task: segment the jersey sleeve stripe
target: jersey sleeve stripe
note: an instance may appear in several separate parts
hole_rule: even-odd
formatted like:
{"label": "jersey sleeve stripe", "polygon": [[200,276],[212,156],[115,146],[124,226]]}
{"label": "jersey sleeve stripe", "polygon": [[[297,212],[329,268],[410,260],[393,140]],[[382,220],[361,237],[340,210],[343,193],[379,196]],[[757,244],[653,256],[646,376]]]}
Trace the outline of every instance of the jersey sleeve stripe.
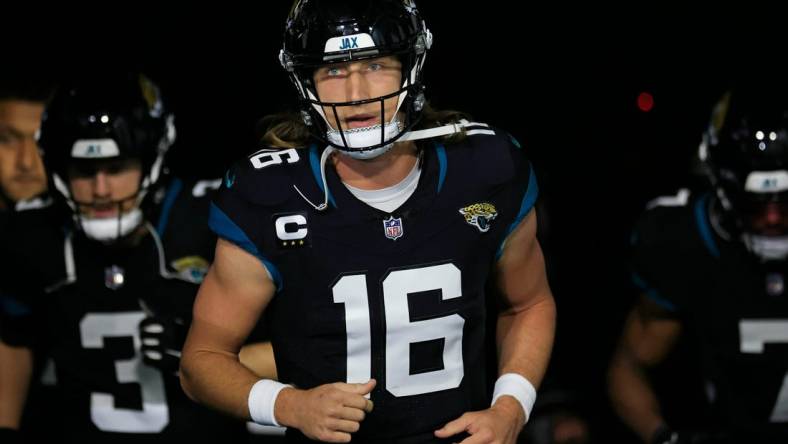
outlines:
{"label": "jersey sleeve stripe", "polygon": [[663,297],[654,289],[649,286],[642,277],[633,272],[631,276],[633,284],[641,290],[645,295],[647,297],[661,307],[669,311],[674,312],[678,311],[677,307],[672,303]]}
{"label": "jersey sleeve stripe", "polygon": [[182,180],[175,178],[167,191],[166,196],[162,205],[162,208],[156,229],[156,231],[161,237],[163,235],[168,223],[170,213],[183,185],[181,181]]}
{"label": "jersey sleeve stripe", "polygon": [[707,211],[709,199],[709,195],[708,194],[697,200],[695,207],[695,213],[698,230],[709,252],[716,258],[720,258],[720,253],[713,236],[712,231],[708,217],[708,211]]}
{"label": "jersey sleeve stripe", "polygon": [[31,309],[26,305],[22,303],[11,297],[4,295],[0,295],[0,310],[4,314],[11,317],[17,317],[26,316],[31,314]]}
{"label": "jersey sleeve stripe", "polygon": [[282,290],[283,286],[282,278],[280,273],[273,263],[268,260],[262,255],[254,244],[242,230],[217,206],[213,202],[211,204],[209,219],[209,226],[218,236],[237,245],[259,259],[262,263],[273,281],[278,292]]}
{"label": "jersey sleeve stripe", "polygon": [[447,171],[447,157],[445,147],[441,144],[436,144],[436,151],[439,162],[439,179],[438,183],[437,192],[440,193],[444,183]]}
{"label": "jersey sleeve stripe", "polygon": [[538,196],[538,186],[533,169],[529,166],[529,182],[521,204],[520,210],[514,220],[508,228],[505,236],[498,249],[496,256],[496,261],[502,256],[506,240],[509,236],[531,210],[535,203]]}

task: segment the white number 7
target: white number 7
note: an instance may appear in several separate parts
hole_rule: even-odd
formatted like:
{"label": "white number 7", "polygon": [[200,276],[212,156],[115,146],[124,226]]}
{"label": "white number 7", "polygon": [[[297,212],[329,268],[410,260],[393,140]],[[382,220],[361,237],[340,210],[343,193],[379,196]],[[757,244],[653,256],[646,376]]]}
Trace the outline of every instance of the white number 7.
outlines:
{"label": "white number 7", "polygon": [[[788,343],[788,321],[782,320],[742,320],[739,322],[741,353],[763,353],[765,343]],[[770,417],[770,422],[788,422],[788,373],[786,373],[774,407]]]}

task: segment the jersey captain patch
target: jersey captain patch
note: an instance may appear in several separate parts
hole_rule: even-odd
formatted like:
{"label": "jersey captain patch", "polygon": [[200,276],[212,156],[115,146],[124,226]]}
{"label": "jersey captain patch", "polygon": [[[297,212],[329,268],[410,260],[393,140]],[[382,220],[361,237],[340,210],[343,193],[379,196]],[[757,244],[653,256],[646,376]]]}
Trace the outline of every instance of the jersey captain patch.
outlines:
{"label": "jersey captain patch", "polygon": [[309,232],[307,224],[307,214],[303,212],[298,213],[282,214],[277,214],[273,216],[274,224],[280,249],[290,249],[302,247],[310,245]]}

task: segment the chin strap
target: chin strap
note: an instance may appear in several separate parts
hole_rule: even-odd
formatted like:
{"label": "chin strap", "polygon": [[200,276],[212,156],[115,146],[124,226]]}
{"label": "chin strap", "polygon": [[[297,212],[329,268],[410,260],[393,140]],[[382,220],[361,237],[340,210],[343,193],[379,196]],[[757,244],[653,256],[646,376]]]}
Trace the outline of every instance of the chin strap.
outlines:
{"label": "chin strap", "polygon": [[[473,122],[463,119],[456,123],[446,125],[437,127],[420,130],[410,131],[402,135],[396,142],[400,142],[426,139],[446,136],[465,131],[465,128],[472,127],[482,127],[489,128],[488,124]],[[479,133],[488,134],[492,134],[494,131],[487,129],[470,130],[467,134],[474,134]]]}
{"label": "chin strap", "polygon": [[[468,121],[464,119],[459,122],[438,127],[421,130],[411,131],[406,133],[395,141],[394,143],[435,138],[462,132],[467,128],[472,127],[481,127],[483,128],[467,131],[467,134],[494,134],[488,125],[481,123]],[[323,203],[316,205],[301,192],[297,186],[293,185],[294,188],[305,201],[317,211],[325,211],[328,207],[328,199],[329,193],[325,171],[325,166],[328,156],[336,149],[329,146],[323,151],[320,161],[320,169],[322,184],[324,195]]]}

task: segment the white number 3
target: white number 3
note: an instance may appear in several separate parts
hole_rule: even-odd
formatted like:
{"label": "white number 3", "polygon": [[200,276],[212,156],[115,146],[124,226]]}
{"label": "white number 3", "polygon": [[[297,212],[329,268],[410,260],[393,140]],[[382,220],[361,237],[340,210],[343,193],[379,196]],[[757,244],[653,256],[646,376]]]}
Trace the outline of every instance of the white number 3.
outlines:
{"label": "white number 3", "polygon": [[91,418],[96,427],[103,431],[127,433],[160,433],[169,423],[169,412],[165,394],[164,382],[160,371],[142,364],[140,353],[140,340],[138,334],[138,325],[145,316],[143,312],[128,312],[126,313],[87,314],[80,322],[82,346],[86,349],[104,349],[104,339],[112,337],[132,337],[134,346],[134,355],[129,359],[115,361],[115,370],[117,382],[121,384],[138,383],[141,389],[142,411],[115,407],[115,397],[108,393],[91,392]]}

